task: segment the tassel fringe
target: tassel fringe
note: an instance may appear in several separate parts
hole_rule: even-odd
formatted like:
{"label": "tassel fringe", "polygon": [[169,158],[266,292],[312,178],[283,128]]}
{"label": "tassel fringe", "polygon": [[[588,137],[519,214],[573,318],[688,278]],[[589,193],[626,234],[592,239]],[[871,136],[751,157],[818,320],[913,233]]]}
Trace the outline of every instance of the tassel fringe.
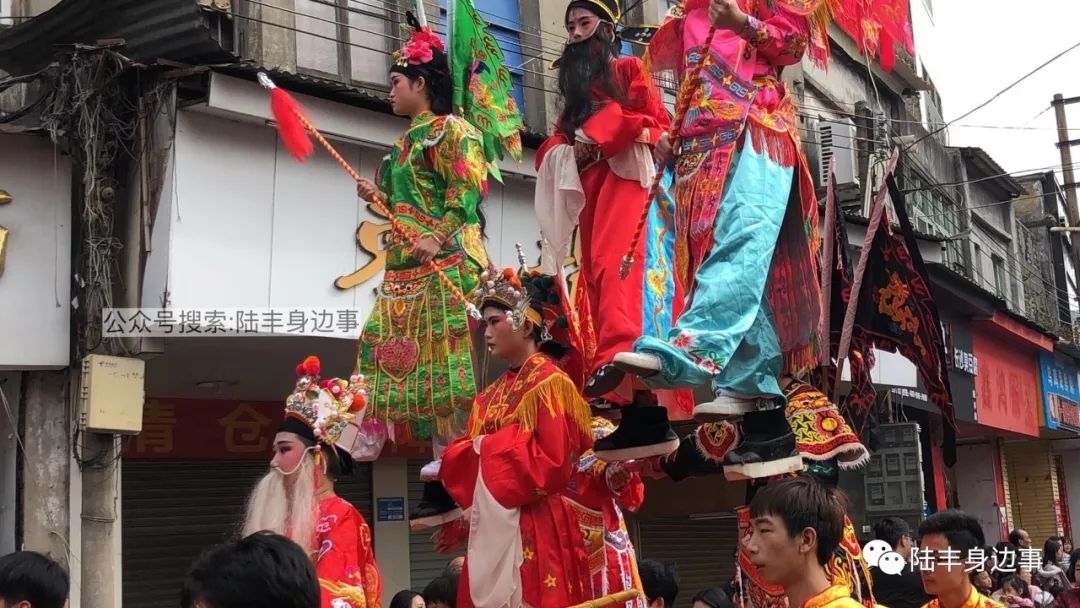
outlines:
{"label": "tassel fringe", "polygon": [[285,148],[300,162],[306,161],[314,152],[314,146],[301,118],[305,115],[298,102],[286,91],[278,86],[270,90],[271,100],[271,109],[276,122],[279,135]]}
{"label": "tassel fringe", "polygon": [[[563,374],[557,373],[543,379],[522,396],[516,408],[504,421],[508,423],[516,422],[524,433],[535,430],[541,407],[545,408],[548,415],[554,418],[563,415],[567,416],[582,436],[592,439],[592,417],[590,409],[571,380]],[[475,437],[483,433],[484,420],[474,417],[469,431],[470,437]]]}
{"label": "tassel fringe", "polygon": [[755,123],[752,119],[747,122],[747,127],[755,152],[766,155],[774,162],[784,167],[795,167],[799,160],[799,154],[797,143],[789,133],[776,131]]}

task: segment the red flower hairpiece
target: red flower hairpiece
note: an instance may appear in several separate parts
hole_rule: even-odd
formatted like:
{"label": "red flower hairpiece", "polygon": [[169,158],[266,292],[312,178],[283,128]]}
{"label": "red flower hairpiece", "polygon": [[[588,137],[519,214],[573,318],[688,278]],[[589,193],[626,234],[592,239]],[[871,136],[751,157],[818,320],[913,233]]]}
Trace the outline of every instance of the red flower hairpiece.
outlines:
{"label": "red flower hairpiece", "polygon": [[409,63],[415,65],[423,64],[432,60],[434,56],[434,49],[445,53],[445,48],[441,39],[430,30],[430,28],[425,26],[418,30],[414,31],[409,40],[402,50],[402,54]]}

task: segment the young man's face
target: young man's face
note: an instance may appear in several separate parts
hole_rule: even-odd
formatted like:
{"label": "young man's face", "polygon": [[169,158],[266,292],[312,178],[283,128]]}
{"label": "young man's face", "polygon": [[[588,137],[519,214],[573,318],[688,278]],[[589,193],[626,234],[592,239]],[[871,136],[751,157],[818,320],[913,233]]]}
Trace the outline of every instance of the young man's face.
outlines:
{"label": "young man's face", "polygon": [[925,592],[930,595],[936,596],[961,589],[970,584],[968,576],[963,564],[965,559],[961,552],[960,557],[950,560],[945,552],[950,549],[948,540],[943,534],[926,534],[921,541],[921,550],[933,558],[933,569],[921,569],[922,580]]}
{"label": "young man's face", "polygon": [[781,517],[770,515],[754,518],[751,522],[750,535],[744,539],[749,558],[765,581],[771,584],[785,585],[804,574],[808,558],[816,564],[816,532],[809,528],[797,534],[792,539]]}

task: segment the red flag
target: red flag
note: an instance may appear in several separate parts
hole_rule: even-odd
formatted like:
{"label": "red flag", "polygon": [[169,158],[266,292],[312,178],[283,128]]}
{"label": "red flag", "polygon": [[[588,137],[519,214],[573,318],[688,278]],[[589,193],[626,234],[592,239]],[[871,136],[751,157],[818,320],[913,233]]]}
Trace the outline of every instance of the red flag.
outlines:
{"label": "red flag", "polygon": [[861,52],[872,58],[877,57],[882,68],[887,71],[891,71],[895,64],[895,47],[898,43],[909,54],[914,56],[915,50],[907,0],[841,0],[840,5],[834,16],[834,20],[840,28],[854,39]]}

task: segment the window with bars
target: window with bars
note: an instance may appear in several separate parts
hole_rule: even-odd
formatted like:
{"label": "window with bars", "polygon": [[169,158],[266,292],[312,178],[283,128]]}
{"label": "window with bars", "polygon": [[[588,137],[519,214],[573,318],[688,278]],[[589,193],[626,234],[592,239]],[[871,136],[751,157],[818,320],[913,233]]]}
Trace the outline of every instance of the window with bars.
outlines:
{"label": "window with bars", "polygon": [[342,82],[352,82],[386,86],[390,55],[400,44],[400,34],[392,31],[389,8],[377,0],[295,0],[296,53],[297,67],[301,72]]}
{"label": "window with bars", "polygon": [[1004,259],[996,255],[992,255],[991,258],[993,272],[994,284],[998,296],[1002,298],[1008,298],[1008,287],[1005,270],[1005,264]]}
{"label": "window with bars", "polygon": [[956,237],[964,231],[964,211],[929,180],[916,171],[909,169],[905,175],[905,189],[910,192],[906,198],[909,214],[915,229],[924,234],[945,238],[944,249],[944,261],[951,269],[968,277],[972,275],[965,258],[966,241]]}
{"label": "window with bars", "polygon": [[[526,56],[530,57],[540,54],[529,47],[523,47],[521,40],[521,20],[518,0],[473,0],[474,5],[482,18],[488,22],[490,31],[504,53],[505,65],[510,72],[514,88],[512,95],[523,117],[525,112],[524,91],[524,71]],[[447,29],[447,0],[439,0],[440,12],[440,31],[445,42]]]}
{"label": "window with bars", "polygon": [[[301,72],[341,81],[385,87],[391,54],[403,45],[404,34],[395,23],[404,19],[404,9],[380,0],[295,0],[297,39],[297,66]],[[520,10],[516,0],[474,0],[474,5],[489,25],[489,29],[501,47],[514,87],[512,94],[519,108],[524,111],[524,55],[521,43]],[[429,16],[430,26],[446,40],[447,28],[447,0],[440,0],[438,17]]]}

